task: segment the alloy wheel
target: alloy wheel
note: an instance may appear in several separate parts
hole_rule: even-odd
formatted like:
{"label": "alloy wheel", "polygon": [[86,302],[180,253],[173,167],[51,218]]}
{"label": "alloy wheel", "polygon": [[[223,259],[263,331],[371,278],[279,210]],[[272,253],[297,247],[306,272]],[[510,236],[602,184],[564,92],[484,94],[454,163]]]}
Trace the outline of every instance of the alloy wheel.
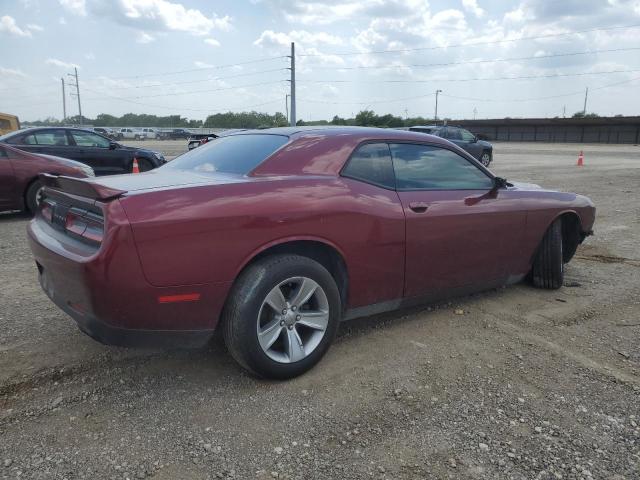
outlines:
{"label": "alloy wheel", "polygon": [[484,152],[481,157],[481,162],[484,166],[488,166],[489,165],[491,161],[491,157],[489,153],[488,152]]}
{"label": "alloy wheel", "polygon": [[281,363],[293,363],[302,360],[308,356],[318,347],[324,336],[329,324],[329,304],[326,293],[316,281],[306,277],[292,277],[276,285],[266,296],[259,311],[257,322],[257,335],[259,343],[264,353],[272,360]]}
{"label": "alloy wheel", "polygon": [[35,204],[36,206],[40,206],[41,203],[44,198],[44,187],[41,186],[36,192],[35,197]]}

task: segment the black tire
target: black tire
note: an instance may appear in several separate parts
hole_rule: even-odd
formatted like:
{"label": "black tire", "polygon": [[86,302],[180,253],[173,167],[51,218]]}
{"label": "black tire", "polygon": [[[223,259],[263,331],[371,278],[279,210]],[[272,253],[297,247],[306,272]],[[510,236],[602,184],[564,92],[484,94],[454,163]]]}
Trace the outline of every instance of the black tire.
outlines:
{"label": "black tire", "polygon": [[487,168],[490,164],[492,160],[492,154],[488,151],[484,150],[486,151],[483,151],[480,158],[480,162]]}
{"label": "black tire", "polygon": [[135,140],[140,140],[140,136],[139,135],[135,135]]}
{"label": "black tire", "polygon": [[35,214],[38,206],[38,197],[39,193],[43,186],[39,179],[31,183],[25,195],[25,201],[27,210],[33,215]]}
{"label": "black tire", "polygon": [[138,158],[138,163],[139,169],[141,173],[144,172],[152,170],[154,166],[150,160],[145,158]]}
{"label": "black tire", "polygon": [[[302,374],[310,369],[324,356],[334,339],[341,317],[341,303],[339,291],[331,274],[319,263],[309,258],[296,255],[273,255],[260,260],[246,268],[235,282],[224,309],[221,321],[224,339],[227,348],[235,360],[248,371],[260,377],[276,379],[289,379]],[[326,330],[319,344],[303,359],[289,363],[281,363],[270,358],[261,347],[258,339],[257,324],[263,303],[273,288],[291,277],[306,277],[316,282],[325,293],[329,308],[329,318]]]}
{"label": "black tire", "polygon": [[558,289],[563,285],[564,271],[562,236],[562,219],[557,219],[551,225],[546,232],[542,240],[535,257],[532,268],[531,276],[534,287],[549,289]]}

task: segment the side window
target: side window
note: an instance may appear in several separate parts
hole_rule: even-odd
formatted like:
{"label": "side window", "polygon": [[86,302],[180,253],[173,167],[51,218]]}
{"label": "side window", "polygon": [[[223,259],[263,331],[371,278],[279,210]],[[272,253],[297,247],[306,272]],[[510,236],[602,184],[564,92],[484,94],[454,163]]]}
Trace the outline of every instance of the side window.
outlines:
{"label": "side window", "polygon": [[36,145],[37,143],[35,136],[36,135],[31,134],[25,136],[20,139],[19,138],[17,143],[27,145]]}
{"label": "side window", "polygon": [[0,147],[0,158],[8,158],[7,152],[6,151],[4,148]]}
{"label": "side window", "polygon": [[460,129],[460,132],[462,140],[466,142],[471,142],[475,141],[475,137],[472,133],[467,130],[463,129]]}
{"label": "side window", "polygon": [[77,146],[108,148],[109,148],[110,141],[98,135],[93,134],[88,132],[76,131],[71,131],[71,134]]}
{"label": "side window", "polygon": [[410,144],[391,144],[390,148],[395,172],[397,189],[402,190],[489,190],[494,186],[491,178],[469,161],[456,153],[449,150],[433,146]]}
{"label": "side window", "polygon": [[383,187],[395,189],[395,179],[391,157],[387,143],[377,143],[375,144],[366,144],[358,148],[352,155],[342,173],[343,176],[373,184]]}
{"label": "side window", "polygon": [[24,138],[24,144],[35,145],[62,146],[69,145],[65,130],[44,130],[46,131],[36,132]]}
{"label": "side window", "polygon": [[446,138],[450,140],[462,140],[462,136],[461,135],[460,130],[461,129],[448,127],[447,130],[447,134]]}

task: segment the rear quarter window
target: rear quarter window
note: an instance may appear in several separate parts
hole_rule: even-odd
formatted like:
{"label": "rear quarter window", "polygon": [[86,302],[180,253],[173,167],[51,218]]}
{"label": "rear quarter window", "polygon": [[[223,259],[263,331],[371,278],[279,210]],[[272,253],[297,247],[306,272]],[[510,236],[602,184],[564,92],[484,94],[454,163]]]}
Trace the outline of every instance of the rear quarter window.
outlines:
{"label": "rear quarter window", "polygon": [[386,143],[373,143],[363,145],[355,150],[342,172],[342,176],[362,181],[386,188],[395,189],[395,179],[389,147]]}
{"label": "rear quarter window", "polygon": [[184,170],[191,170],[203,173],[213,173],[218,172],[245,175],[254,169],[267,158],[289,141],[287,136],[267,134],[249,134],[245,135],[235,135],[217,138],[178,157],[161,168]]}

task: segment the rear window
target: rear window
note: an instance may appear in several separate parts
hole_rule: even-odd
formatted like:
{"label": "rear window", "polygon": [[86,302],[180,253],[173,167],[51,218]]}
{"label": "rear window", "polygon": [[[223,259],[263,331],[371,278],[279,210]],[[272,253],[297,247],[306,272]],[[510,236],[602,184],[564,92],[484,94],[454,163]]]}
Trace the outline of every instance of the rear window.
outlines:
{"label": "rear window", "polygon": [[265,134],[248,134],[223,137],[217,138],[176,158],[163,167],[181,170],[192,170],[204,173],[222,172],[226,173],[246,175],[268,157],[288,141],[288,136]]}

